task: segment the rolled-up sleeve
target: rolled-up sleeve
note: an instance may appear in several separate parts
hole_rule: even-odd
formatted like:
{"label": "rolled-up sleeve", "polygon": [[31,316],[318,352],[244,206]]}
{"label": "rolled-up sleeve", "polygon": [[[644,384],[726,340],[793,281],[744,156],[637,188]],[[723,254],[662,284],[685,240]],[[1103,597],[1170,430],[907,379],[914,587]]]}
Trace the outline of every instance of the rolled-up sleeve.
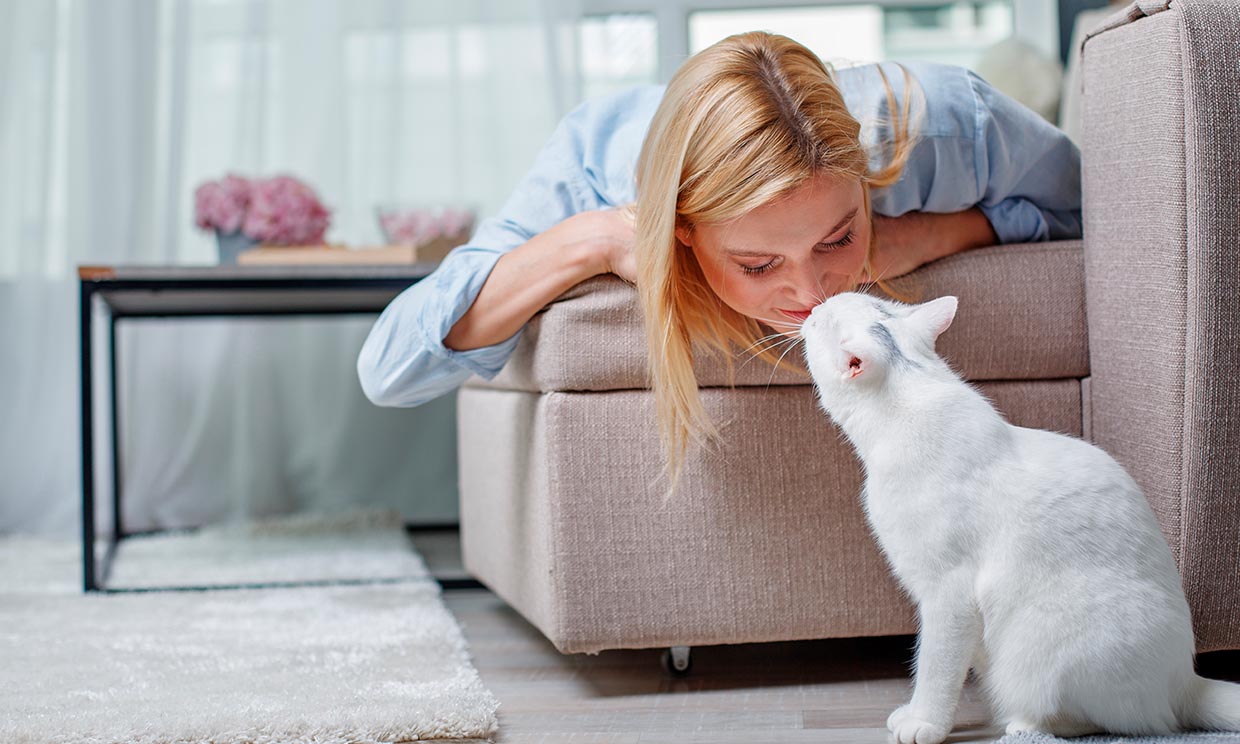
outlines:
{"label": "rolled-up sleeve", "polygon": [[368,334],[357,359],[357,371],[363,392],[376,405],[407,407],[418,405],[451,391],[474,374],[490,379],[499,372],[519,342],[521,331],[495,345],[464,351],[446,348],[442,340],[473,303],[500,257],[525,241],[589,206],[583,195],[580,129],[577,125],[578,112],[572,112],[560,123],[530,170],[497,216],[483,222],[469,243],[453,250],[433,273],[397,296],[383,311]]}
{"label": "rolled-up sleeve", "polygon": [[358,356],[357,371],[363,392],[374,404],[382,406],[415,406],[451,391],[474,373],[489,378],[498,373],[519,340],[520,333],[496,345],[465,351],[452,350],[443,345],[442,340],[455,322],[467,311],[503,251],[466,245],[453,251],[434,273],[401,293],[387,306],[370,331]]}
{"label": "rolled-up sleeve", "polygon": [[1079,238],[1082,234],[1080,152],[1064,133],[1031,110],[998,91],[973,73],[969,73],[976,108],[975,171],[981,196],[978,206],[988,219],[1001,243],[1010,243]]}

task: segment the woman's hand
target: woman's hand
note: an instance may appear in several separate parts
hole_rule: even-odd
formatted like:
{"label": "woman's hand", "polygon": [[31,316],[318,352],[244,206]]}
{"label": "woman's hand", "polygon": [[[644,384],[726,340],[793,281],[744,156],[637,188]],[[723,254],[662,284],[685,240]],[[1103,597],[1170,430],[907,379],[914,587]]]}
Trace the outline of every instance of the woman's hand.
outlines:
{"label": "woman's hand", "polygon": [[918,220],[910,214],[894,218],[875,214],[873,220],[874,245],[869,275],[862,277],[864,281],[888,280],[901,276],[914,270],[927,262],[925,247],[930,236],[922,235],[920,240],[914,235],[913,222]]}
{"label": "woman's hand", "polygon": [[635,253],[635,215],[634,204],[614,209],[606,210],[614,227],[608,259],[608,270],[630,284],[635,284],[637,272]]}
{"label": "woman's hand", "polygon": [[462,351],[496,344],[512,336],[541,309],[569,288],[593,276],[611,271],[632,283],[636,273],[633,253],[634,231],[630,208],[588,211],[571,216],[499,257],[474,302],[442,340],[447,348]]}
{"label": "woman's hand", "polygon": [[556,228],[565,231],[570,237],[570,242],[581,242],[590,246],[597,256],[596,274],[613,273],[631,284],[636,282],[636,264],[633,250],[635,242],[634,215],[632,205],[623,207],[595,210],[579,213],[567,219]]}
{"label": "woman's hand", "polygon": [[867,281],[891,279],[910,272],[927,263],[968,249],[996,244],[998,239],[987,218],[977,207],[962,212],[943,214],[913,212],[894,218],[875,214],[873,218],[873,225],[875,245],[870,275],[862,278]]}

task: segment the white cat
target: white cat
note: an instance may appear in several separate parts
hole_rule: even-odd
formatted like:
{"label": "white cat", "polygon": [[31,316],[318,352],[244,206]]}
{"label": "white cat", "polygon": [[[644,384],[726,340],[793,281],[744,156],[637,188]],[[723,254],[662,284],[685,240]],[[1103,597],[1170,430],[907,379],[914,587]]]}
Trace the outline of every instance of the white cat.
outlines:
{"label": "white cat", "polygon": [[1195,672],[1193,631],[1177,568],[1142,492],[1118,463],[1094,445],[1063,435],[1010,425],[935,354],[934,342],[955,318],[957,299],[948,296],[915,307],[850,292],[834,296],[812,311],[801,327],[805,355],[823,406],[854,446],[865,468],[864,508],[878,541],[900,583],[918,605],[920,627],[912,701],[892,712],[887,724],[899,744],[938,744],[949,734],[967,671],[973,667],[998,719],[1010,732],[1033,729],[1065,737],[1105,731],[1130,735],[1161,734],[1192,728],[1240,730],[1240,685],[1201,678]]}

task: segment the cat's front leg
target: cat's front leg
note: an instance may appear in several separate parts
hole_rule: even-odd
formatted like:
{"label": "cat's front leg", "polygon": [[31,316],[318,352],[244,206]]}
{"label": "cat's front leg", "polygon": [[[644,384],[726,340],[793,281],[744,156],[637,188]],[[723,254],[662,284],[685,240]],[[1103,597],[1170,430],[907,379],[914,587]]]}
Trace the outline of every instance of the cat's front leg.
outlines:
{"label": "cat's front leg", "polygon": [[963,684],[976,649],[981,640],[981,619],[973,601],[969,582],[963,578],[956,581],[948,580],[941,583],[931,595],[923,597],[919,606],[920,626],[913,697],[909,703],[893,712],[888,720],[888,727],[898,744],[938,744],[946,738],[951,729]]}

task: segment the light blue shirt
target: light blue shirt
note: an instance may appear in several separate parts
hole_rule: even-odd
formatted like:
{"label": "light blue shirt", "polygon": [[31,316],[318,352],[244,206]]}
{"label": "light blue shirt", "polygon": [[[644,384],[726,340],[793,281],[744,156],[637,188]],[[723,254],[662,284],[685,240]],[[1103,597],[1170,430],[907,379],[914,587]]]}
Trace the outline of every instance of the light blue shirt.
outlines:
{"label": "light blue shirt", "polygon": [[[513,352],[521,333],[493,346],[466,351],[448,350],[441,341],[470,307],[500,256],[575,213],[631,203],[635,198],[634,168],[647,129],[664,91],[662,86],[645,86],[585,103],[568,114],[559,124],[529,172],[497,215],[482,222],[469,243],[454,250],[430,276],[399,294],[376,321],[359,355],[357,366],[362,389],[373,403],[385,406],[414,406],[453,390],[474,373],[488,379],[496,375]],[[948,213],[979,206],[1003,243],[1075,238],[1081,235],[1080,152],[1062,132],[964,68],[930,64],[904,64],[925,92],[925,113],[915,133],[920,137],[898,183],[872,193],[873,211],[892,217],[912,211]],[[889,131],[879,122],[888,119],[886,93],[876,64],[838,70],[837,76],[847,107],[859,121],[876,170],[885,162],[878,141],[890,141]],[[903,73],[894,63],[881,65],[899,100],[903,100]]]}

